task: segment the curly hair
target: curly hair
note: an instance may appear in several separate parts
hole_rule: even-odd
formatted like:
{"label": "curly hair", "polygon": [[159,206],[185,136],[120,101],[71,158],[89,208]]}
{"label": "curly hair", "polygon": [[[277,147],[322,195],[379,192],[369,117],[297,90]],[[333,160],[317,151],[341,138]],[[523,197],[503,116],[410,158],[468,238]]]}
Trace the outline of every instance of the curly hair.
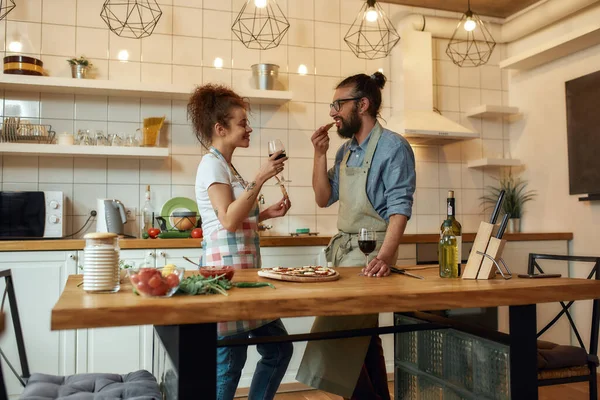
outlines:
{"label": "curly hair", "polygon": [[190,98],[187,107],[188,118],[191,120],[194,132],[199,142],[207,147],[211,144],[214,131],[214,127],[216,122],[228,128],[231,117],[231,112],[233,108],[238,107],[248,109],[248,104],[242,97],[226,86],[213,84],[206,84],[196,88]]}
{"label": "curly hair", "polygon": [[375,118],[378,116],[382,101],[382,96],[381,91],[384,87],[387,80],[385,76],[379,71],[371,75],[361,74],[354,75],[346,78],[338,84],[336,88],[353,87],[353,91],[352,92],[354,97],[364,97],[368,98],[370,103],[369,108],[367,111],[371,116]]}

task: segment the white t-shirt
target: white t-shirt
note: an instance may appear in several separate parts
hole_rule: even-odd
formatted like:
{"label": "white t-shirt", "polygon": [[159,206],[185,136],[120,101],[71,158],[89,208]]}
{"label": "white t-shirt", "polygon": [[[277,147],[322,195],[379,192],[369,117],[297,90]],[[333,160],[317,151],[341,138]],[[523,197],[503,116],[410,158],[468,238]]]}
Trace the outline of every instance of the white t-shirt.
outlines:
{"label": "white t-shirt", "polygon": [[223,228],[216,215],[208,195],[208,188],[215,183],[223,183],[231,186],[233,190],[233,196],[235,200],[244,192],[244,188],[234,175],[226,162],[220,159],[212,153],[207,153],[202,159],[198,167],[195,188],[196,200],[202,223],[203,236],[208,237],[216,231]]}

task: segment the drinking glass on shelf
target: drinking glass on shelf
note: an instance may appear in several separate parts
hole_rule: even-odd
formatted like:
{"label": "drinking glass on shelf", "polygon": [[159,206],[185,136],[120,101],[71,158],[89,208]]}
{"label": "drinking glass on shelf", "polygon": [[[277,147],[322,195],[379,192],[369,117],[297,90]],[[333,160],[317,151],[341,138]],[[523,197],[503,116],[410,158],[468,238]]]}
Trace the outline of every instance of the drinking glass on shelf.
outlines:
{"label": "drinking glass on shelf", "polygon": [[95,145],[98,146],[106,146],[107,144],[107,139],[102,130],[97,130],[95,134]]}
{"label": "drinking glass on shelf", "polygon": [[[274,153],[281,151],[281,154],[275,160],[286,157],[286,152],[283,143],[278,139],[268,141],[268,153],[270,158]],[[283,187],[283,184],[291,182],[290,180],[286,180],[283,176],[279,177],[276,175],[275,177],[277,181],[277,185]],[[287,196],[287,193],[283,194]]]}
{"label": "drinking glass on shelf", "polygon": [[135,135],[136,134],[131,133],[127,135],[127,136],[124,143],[124,146],[129,147],[137,147],[139,146],[139,142]]}
{"label": "drinking glass on shelf", "polygon": [[365,269],[369,263],[369,257],[368,259],[369,254],[373,252],[376,248],[376,234],[374,230],[370,228],[360,228],[358,236],[358,242],[359,248],[365,255]]}

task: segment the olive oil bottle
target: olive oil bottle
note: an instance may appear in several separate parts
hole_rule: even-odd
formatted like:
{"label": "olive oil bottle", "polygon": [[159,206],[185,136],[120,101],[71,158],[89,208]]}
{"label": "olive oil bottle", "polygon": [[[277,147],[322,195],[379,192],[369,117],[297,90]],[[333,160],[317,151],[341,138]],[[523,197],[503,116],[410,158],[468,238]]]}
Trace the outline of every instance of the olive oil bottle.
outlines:
{"label": "olive oil bottle", "polygon": [[[462,227],[460,223],[456,220],[456,213],[454,191],[449,189],[447,199],[447,216],[446,220],[450,220],[452,224],[452,228],[454,235],[456,239],[458,251],[458,275],[461,275],[462,249]],[[443,222],[440,231],[442,235],[444,228]]]}
{"label": "olive oil bottle", "polygon": [[439,273],[441,278],[459,278],[459,273],[458,268],[459,262],[458,253],[457,240],[452,227],[452,221],[448,219],[443,222],[443,231],[441,235],[438,247],[439,267]]}

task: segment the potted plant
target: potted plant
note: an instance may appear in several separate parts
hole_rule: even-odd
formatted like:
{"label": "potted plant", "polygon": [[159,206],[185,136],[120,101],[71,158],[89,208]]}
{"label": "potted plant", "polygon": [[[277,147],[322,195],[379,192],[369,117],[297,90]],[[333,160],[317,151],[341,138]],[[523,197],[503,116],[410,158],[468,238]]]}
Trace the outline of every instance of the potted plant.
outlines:
{"label": "potted plant", "polygon": [[88,71],[93,65],[83,55],[78,58],[72,58],[67,60],[71,67],[72,77],[79,79],[85,79]]}
{"label": "potted plant", "polygon": [[535,190],[526,190],[527,182],[518,178],[516,180],[510,172],[508,175],[498,179],[499,187],[487,186],[488,194],[482,197],[486,211],[495,205],[501,190],[505,190],[505,195],[501,210],[503,214],[510,214],[510,217],[507,231],[510,233],[516,233],[520,232],[520,221],[523,214],[524,204],[533,199],[536,195]]}

